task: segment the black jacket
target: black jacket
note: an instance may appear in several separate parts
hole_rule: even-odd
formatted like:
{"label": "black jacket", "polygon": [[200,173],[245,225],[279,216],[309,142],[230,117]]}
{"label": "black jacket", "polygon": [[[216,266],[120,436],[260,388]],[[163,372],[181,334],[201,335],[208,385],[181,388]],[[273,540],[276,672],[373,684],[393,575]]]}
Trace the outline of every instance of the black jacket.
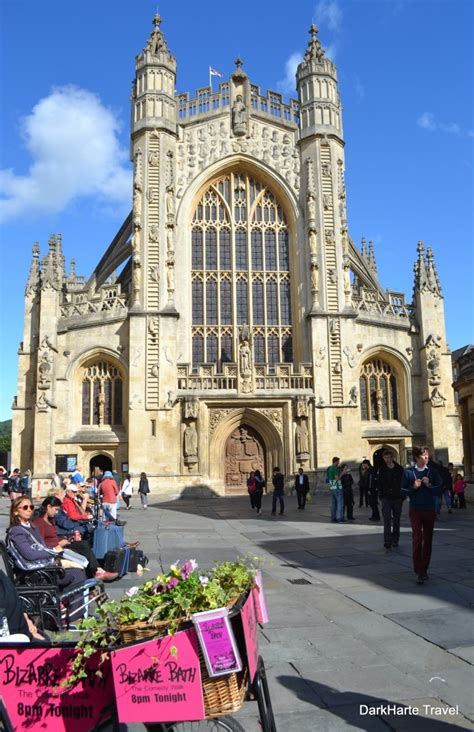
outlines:
{"label": "black jacket", "polygon": [[400,499],[403,497],[401,491],[401,484],[404,472],[402,466],[395,462],[393,468],[388,468],[385,464],[380,467],[376,475],[378,493],[380,498],[391,499]]}
{"label": "black jacket", "polygon": [[274,488],[275,492],[284,492],[284,477],[282,473],[278,472],[273,475],[272,481]]}
{"label": "black jacket", "polygon": [[302,475],[303,479],[303,483],[304,484],[300,485],[300,476],[298,473],[295,477],[295,490],[301,490],[304,492],[308,492],[309,490],[309,479],[307,475],[305,474]]}

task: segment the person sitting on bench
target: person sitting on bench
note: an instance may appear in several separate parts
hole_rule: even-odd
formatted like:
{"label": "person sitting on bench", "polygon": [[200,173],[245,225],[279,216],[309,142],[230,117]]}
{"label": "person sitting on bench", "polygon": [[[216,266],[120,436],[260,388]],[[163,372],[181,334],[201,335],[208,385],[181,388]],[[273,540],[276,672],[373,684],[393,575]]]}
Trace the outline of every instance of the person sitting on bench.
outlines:
{"label": "person sitting on bench", "polygon": [[75,539],[71,531],[69,537],[59,537],[55,520],[61,508],[61,503],[60,499],[54,496],[48,496],[42,503],[39,511],[39,515],[33,520],[33,524],[39,531],[43,540],[47,547],[52,548],[59,546],[70,549],[86,557],[89,563],[86,571],[89,576],[104,581],[112,581],[118,578],[118,573],[114,572],[107,572],[100,567],[96,557],[90,545],[87,541],[80,539]]}

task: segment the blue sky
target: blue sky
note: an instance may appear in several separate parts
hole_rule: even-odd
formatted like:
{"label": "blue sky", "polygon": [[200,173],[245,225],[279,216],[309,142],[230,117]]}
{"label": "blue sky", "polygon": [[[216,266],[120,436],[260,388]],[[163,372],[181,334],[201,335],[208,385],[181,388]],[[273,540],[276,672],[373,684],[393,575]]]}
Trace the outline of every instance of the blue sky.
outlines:
{"label": "blue sky", "polygon": [[[433,247],[445,298],[448,340],[452,350],[472,341],[473,219],[473,36],[474,4],[469,0],[338,0],[331,1],[245,0],[226,2],[215,0],[160,0],[159,8],[167,41],[178,62],[178,91],[191,91],[207,84],[209,64],[228,77],[238,54],[252,82],[293,96],[294,68],[305,49],[311,21],[318,23],[321,41],[337,65],[344,112],[349,227],[353,240],[374,239],[381,285],[411,295],[417,242],[420,238]],[[50,233],[62,232],[66,262],[75,257],[77,274],[89,275],[130,208],[130,164],[128,158],[129,100],[135,55],[142,49],[150,31],[157,3],[138,0],[4,0],[0,2],[1,24],[1,90],[2,97],[0,187],[2,297],[0,331],[2,345],[0,419],[9,419],[12,398],[16,391],[17,348],[22,338],[23,298],[33,242],[38,240],[44,254]]]}

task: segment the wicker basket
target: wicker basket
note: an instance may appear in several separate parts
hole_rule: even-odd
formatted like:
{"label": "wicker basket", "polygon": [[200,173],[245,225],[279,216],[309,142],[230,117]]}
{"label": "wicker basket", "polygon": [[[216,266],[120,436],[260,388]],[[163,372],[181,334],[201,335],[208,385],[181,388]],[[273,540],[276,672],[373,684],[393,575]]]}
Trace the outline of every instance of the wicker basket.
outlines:
{"label": "wicker basket", "polygon": [[[203,654],[198,641],[198,648],[204,704],[206,718],[212,718],[236,712],[242,707],[247,687],[248,673],[245,654],[241,653],[244,667],[241,672],[236,672],[217,677],[209,677]],[[158,621],[153,624],[142,622],[120,626],[120,635],[121,643],[126,644],[134,642],[141,642],[151,638],[156,638],[165,635],[170,624],[169,621]],[[242,648],[242,631],[239,622],[234,628],[238,644]],[[227,605],[234,608],[238,601],[243,599],[238,595]],[[179,620],[180,630],[185,625],[191,627],[187,620],[184,618]],[[231,613],[234,619],[240,618],[239,610],[235,608]]]}

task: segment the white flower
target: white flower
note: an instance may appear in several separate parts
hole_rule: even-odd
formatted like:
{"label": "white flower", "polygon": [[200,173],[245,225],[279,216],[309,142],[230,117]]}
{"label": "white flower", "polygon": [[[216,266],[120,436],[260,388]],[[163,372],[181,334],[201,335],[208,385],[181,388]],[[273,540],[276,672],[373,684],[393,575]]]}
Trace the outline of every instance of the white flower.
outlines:
{"label": "white flower", "polygon": [[130,597],[132,597],[139,592],[139,587],[137,586],[133,586],[135,587],[130,588],[125,594]]}
{"label": "white flower", "polygon": [[199,576],[199,579],[203,587],[205,587],[207,586],[209,582],[209,578],[206,576]]}

